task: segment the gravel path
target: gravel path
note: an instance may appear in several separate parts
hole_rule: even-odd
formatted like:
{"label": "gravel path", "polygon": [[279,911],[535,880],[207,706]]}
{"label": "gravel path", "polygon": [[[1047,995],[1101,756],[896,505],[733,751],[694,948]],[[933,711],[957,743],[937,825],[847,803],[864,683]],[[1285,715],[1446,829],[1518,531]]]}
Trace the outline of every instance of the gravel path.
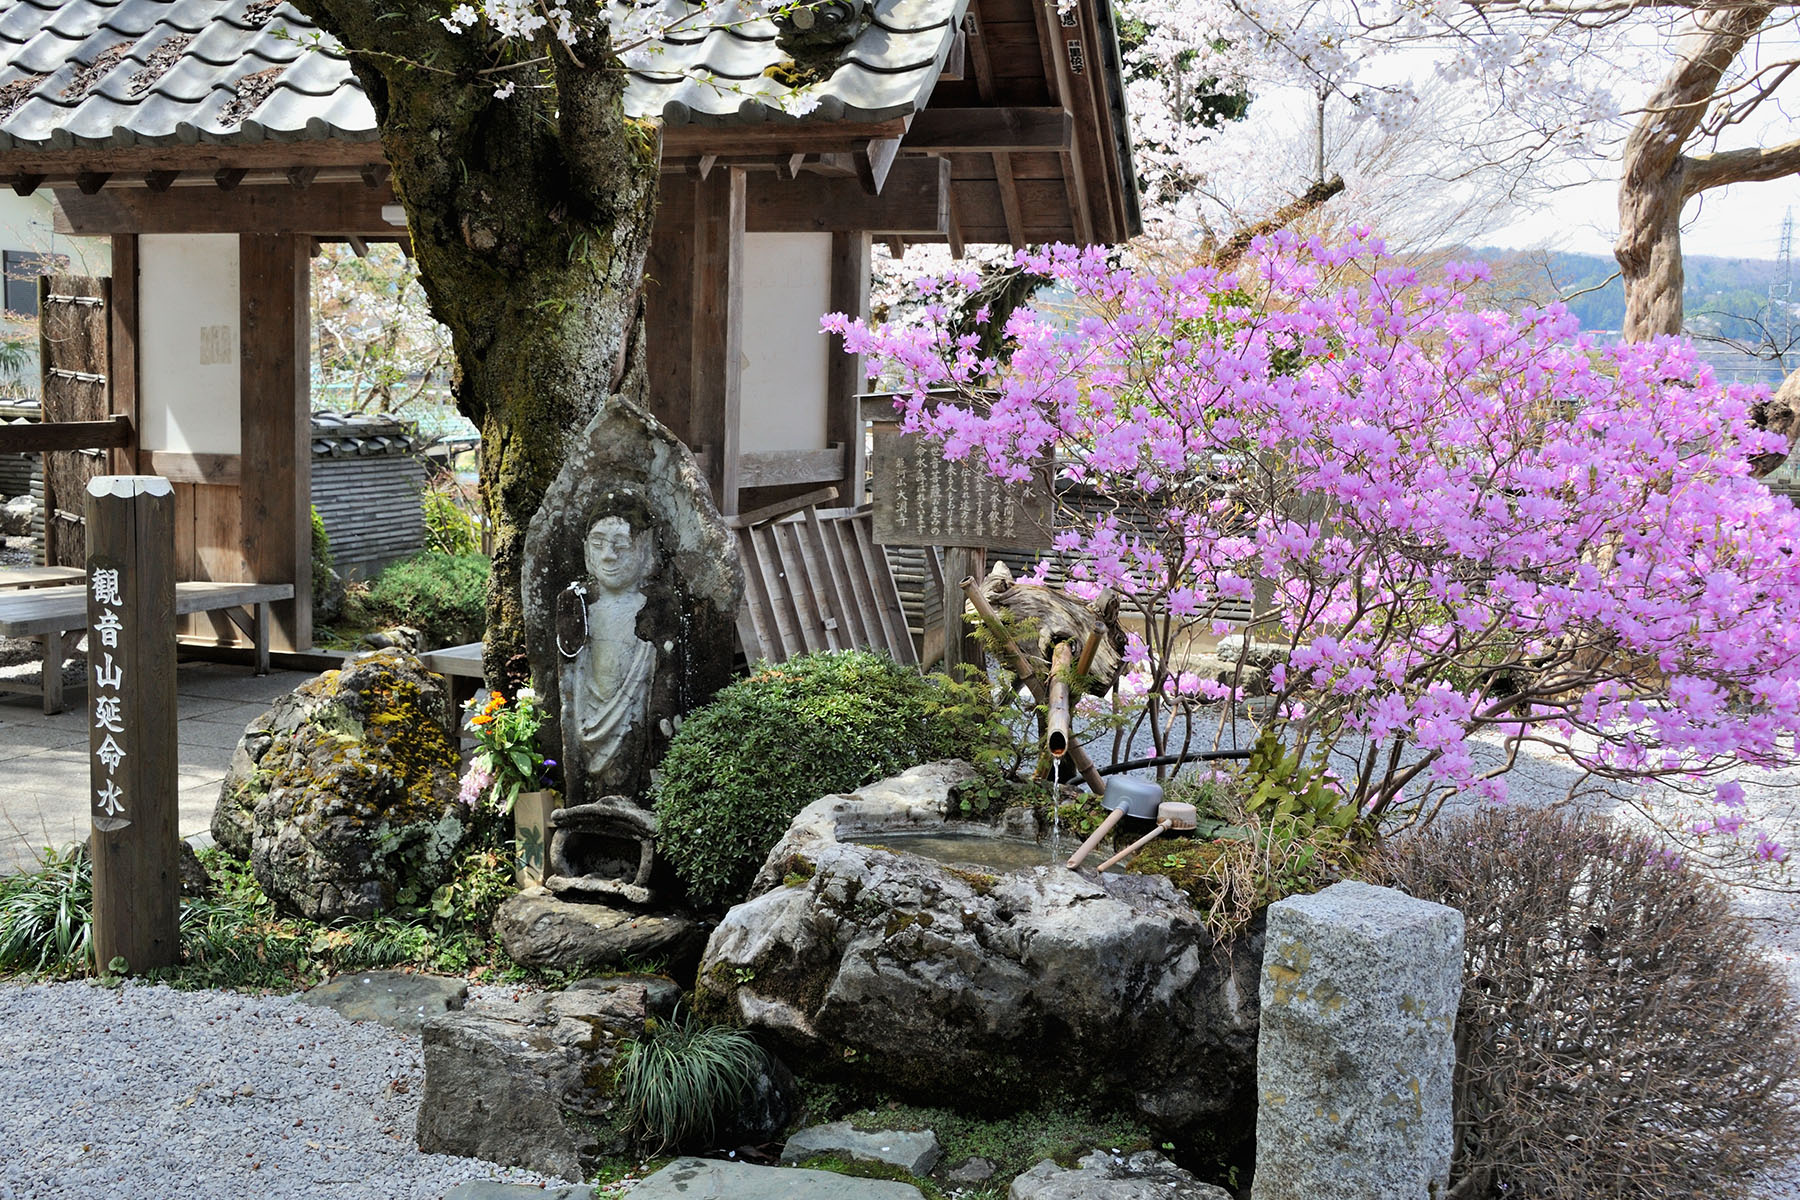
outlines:
{"label": "gravel path", "polygon": [[456,1181],[487,1178],[536,1183],[544,1177],[468,1159],[419,1153],[413,1138],[423,1074],[419,1039],[372,1023],[355,1023],[287,996],[256,997],[226,992],[180,992],[161,986],[104,987],[81,982],[0,988],[0,1200],[81,1197],[85,1200],[139,1200],[154,1195],[196,1200],[315,1198],[342,1200],[436,1200]]}

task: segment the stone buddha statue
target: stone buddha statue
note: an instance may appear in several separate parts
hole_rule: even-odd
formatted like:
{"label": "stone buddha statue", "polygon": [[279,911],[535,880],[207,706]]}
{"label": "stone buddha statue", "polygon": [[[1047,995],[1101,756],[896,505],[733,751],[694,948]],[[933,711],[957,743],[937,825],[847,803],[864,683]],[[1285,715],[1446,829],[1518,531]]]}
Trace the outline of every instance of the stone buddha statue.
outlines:
{"label": "stone buddha statue", "polygon": [[623,516],[607,515],[593,522],[582,544],[586,578],[569,583],[558,597],[557,638],[562,727],[564,734],[566,762],[579,761],[584,776],[600,779],[625,745],[627,737],[646,720],[657,666],[656,645],[638,636],[639,617],[647,602],[645,586],[654,562],[654,535],[648,531],[637,533]]}

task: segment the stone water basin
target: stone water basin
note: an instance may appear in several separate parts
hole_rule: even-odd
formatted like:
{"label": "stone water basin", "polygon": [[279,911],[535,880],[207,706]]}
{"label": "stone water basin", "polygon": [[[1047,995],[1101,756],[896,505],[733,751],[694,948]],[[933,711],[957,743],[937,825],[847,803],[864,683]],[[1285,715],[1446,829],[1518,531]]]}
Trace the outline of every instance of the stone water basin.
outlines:
{"label": "stone water basin", "polygon": [[986,830],[947,828],[939,832],[899,832],[871,834],[849,838],[850,842],[917,856],[948,865],[979,869],[997,873],[1032,870],[1065,862],[1072,848],[1061,840],[1042,839]]}
{"label": "stone water basin", "polygon": [[1247,1133],[1253,1115],[1261,928],[1230,944],[1216,944],[1186,898],[1163,876],[1075,872],[1053,865],[1070,852],[1039,833],[1029,810],[1014,810],[993,829],[950,820],[952,789],[975,772],[962,763],[933,763],[846,795],[824,797],[803,809],[768,857],[746,902],[728,911],[709,939],[696,988],[701,1010],[749,1028],[786,1059],[925,1099],[954,1094],[971,1107],[1004,1109],[1073,1090],[1095,1102],[1130,1109],[1173,1135],[1206,1135],[1226,1145]]}

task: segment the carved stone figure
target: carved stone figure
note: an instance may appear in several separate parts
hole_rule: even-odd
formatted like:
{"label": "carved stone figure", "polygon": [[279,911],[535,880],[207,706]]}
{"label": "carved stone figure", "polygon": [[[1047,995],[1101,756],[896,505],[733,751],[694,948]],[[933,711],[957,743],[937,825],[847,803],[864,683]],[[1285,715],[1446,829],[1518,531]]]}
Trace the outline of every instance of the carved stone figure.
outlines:
{"label": "carved stone figure", "polygon": [[564,751],[572,757],[577,746],[586,774],[600,774],[619,753],[629,733],[645,719],[656,663],[656,646],[637,635],[638,618],[647,601],[643,589],[652,566],[653,539],[649,533],[635,534],[625,517],[610,514],[594,522],[583,544],[586,579],[571,582],[559,596],[557,618],[562,727],[575,733],[574,744]]}
{"label": "carved stone figure", "polygon": [[522,597],[532,678],[552,724],[547,738],[560,748],[565,781],[563,807],[573,808],[616,796],[647,805],[650,776],[683,714],[706,702],[730,676],[736,611],[743,589],[734,536],[715,511],[707,487],[687,449],[648,414],[614,396],[580,434],[529,527],[525,547]]}

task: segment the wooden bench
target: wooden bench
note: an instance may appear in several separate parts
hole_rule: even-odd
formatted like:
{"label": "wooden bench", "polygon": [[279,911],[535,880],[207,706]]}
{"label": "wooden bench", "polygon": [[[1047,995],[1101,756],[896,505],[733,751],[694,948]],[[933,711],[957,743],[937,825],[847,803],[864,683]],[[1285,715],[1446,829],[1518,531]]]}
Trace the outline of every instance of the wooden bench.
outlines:
{"label": "wooden bench", "polygon": [[461,715],[463,706],[481,689],[483,678],[483,642],[475,642],[426,653],[420,656],[427,668],[444,676],[449,685],[453,710],[451,719],[459,730],[462,726]]}
{"label": "wooden bench", "polygon": [[[44,711],[51,714],[63,711],[63,668],[73,636],[88,626],[86,584],[39,587],[0,595],[0,637],[39,637],[44,643],[41,689]],[[265,675],[269,670],[270,603],[294,598],[294,585],[196,581],[176,583],[175,614],[222,611],[254,642],[256,674]],[[0,679],[0,692],[31,693],[39,689]]]}
{"label": "wooden bench", "polygon": [[31,589],[79,583],[85,580],[86,574],[84,568],[57,566],[53,567],[33,566],[0,568],[0,590],[12,590]]}

